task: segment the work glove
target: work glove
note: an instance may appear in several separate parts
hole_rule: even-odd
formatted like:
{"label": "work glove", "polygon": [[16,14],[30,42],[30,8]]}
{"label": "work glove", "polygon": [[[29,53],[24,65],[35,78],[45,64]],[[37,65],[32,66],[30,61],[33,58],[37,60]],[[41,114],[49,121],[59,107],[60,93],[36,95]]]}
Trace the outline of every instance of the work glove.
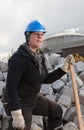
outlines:
{"label": "work glove", "polygon": [[74,60],[73,54],[72,56],[71,54],[67,56],[63,65],[61,68],[64,72],[69,73],[70,73],[69,63],[70,65],[70,63],[73,64],[75,63],[75,58]]}
{"label": "work glove", "polygon": [[11,111],[11,112],[13,120],[12,123],[13,128],[16,128],[22,130],[25,128],[25,123],[22,113],[21,109],[13,111]]}

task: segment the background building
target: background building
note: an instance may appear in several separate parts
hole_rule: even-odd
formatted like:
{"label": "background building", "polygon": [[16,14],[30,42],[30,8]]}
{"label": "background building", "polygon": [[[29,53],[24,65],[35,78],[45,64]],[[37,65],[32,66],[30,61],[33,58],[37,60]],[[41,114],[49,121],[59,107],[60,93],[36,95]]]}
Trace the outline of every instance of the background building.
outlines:
{"label": "background building", "polygon": [[52,52],[60,53],[61,55],[65,57],[66,55],[71,53],[73,54],[78,53],[83,56],[84,56],[84,34],[80,34],[77,27],[77,29],[73,29],[73,28],[69,30],[65,30],[65,32],[57,34],[45,39],[44,42],[44,43],[42,47],[45,52],[47,51]]}

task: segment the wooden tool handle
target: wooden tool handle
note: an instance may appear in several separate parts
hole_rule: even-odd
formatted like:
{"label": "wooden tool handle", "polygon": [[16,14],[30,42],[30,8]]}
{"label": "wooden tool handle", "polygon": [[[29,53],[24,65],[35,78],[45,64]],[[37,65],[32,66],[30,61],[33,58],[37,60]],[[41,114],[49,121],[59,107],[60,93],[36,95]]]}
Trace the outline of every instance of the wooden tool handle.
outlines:
{"label": "wooden tool handle", "polygon": [[79,128],[80,130],[84,130],[83,121],[80,107],[79,98],[77,88],[75,76],[74,68],[72,64],[70,62],[70,70],[72,82],[72,84],[74,96],[76,107],[78,119]]}

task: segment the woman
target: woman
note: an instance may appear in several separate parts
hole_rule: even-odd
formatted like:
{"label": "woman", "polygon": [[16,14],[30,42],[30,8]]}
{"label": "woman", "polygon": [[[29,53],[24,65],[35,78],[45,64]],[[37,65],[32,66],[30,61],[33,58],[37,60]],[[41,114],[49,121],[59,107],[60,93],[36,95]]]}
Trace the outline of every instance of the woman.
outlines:
{"label": "woman", "polygon": [[[60,105],[46,98],[39,93],[40,91],[41,85],[45,83],[46,84],[52,83],[60,78],[65,74],[69,72],[68,64],[68,60],[67,59],[62,68],[58,68],[58,69],[50,73],[48,73],[45,63],[45,59],[42,52],[41,52],[39,48],[43,43],[44,37],[45,32],[46,34],[46,29],[43,24],[40,21],[36,20],[32,20],[28,25],[25,31],[25,34],[26,42],[19,47],[17,51],[13,54],[9,61],[9,67],[7,79],[6,92],[6,99],[8,103],[4,105],[7,115],[12,117],[13,118],[9,120],[9,126],[7,130],[20,130],[18,129],[25,130],[30,130],[32,117],[32,113],[34,115],[38,115],[47,116],[48,130],[63,130],[62,119],[62,109]],[[73,56],[71,55],[66,58],[71,62],[73,62]]]}

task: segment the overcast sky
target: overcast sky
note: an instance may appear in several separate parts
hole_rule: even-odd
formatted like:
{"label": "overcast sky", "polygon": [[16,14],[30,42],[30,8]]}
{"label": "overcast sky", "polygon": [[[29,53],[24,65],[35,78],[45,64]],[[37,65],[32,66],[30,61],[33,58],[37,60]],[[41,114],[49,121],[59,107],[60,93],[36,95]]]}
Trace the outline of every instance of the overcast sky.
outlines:
{"label": "overcast sky", "polygon": [[9,52],[13,49],[11,48],[15,49],[19,48],[17,47],[25,41],[24,34],[25,29],[27,25],[31,20],[36,19],[42,21],[47,29],[47,33],[44,37],[64,31],[66,29],[81,27],[80,28],[82,31],[84,28],[84,0],[0,0],[0,54]]}

